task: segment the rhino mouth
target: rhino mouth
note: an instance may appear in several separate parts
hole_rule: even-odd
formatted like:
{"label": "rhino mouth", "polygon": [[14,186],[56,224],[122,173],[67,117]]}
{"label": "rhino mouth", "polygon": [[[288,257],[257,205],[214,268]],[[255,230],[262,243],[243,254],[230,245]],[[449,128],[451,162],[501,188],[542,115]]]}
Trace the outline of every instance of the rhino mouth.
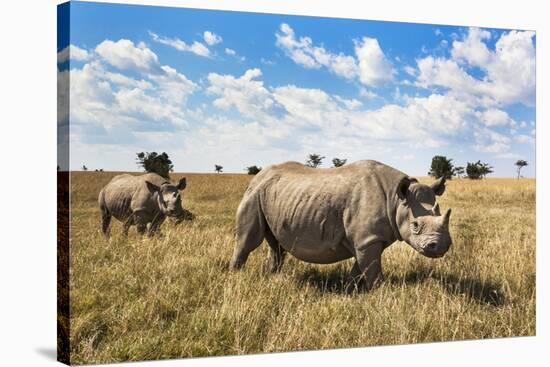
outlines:
{"label": "rhino mouth", "polygon": [[446,244],[442,244],[435,242],[431,242],[421,247],[421,251],[420,252],[425,256],[431,258],[440,258],[444,256],[448,251],[450,247],[451,243]]}
{"label": "rhino mouth", "polygon": [[191,221],[195,219],[195,215],[193,213],[186,209],[183,209],[182,211],[177,214],[179,215],[174,216],[175,218],[175,223],[178,224],[184,221]]}

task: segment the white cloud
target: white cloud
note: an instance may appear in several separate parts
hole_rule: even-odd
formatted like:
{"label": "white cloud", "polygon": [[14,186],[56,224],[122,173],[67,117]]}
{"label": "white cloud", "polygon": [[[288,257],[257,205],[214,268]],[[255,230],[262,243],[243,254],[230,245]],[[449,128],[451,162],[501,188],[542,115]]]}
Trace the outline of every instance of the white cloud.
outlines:
{"label": "white cloud", "polygon": [[366,98],[371,99],[378,97],[378,95],[370,90],[367,89],[363,87],[362,86],[359,90],[359,95]]}
{"label": "white cloud", "polygon": [[323,124],[339,121],[343,118],[335,100],[325,92],[319,89],[300,88],[293,85],[278,87],[273,90],[273,99],[288,112],[292,125],[299,126],[311,125],[319,127]]}
{"label": "white cloud", "polygon": [[209,31],[205,31],[203,34],[204,41],[205,41],[207,45],[212,46],[222,42],[223,41],[222,37],[214,33]]}
{"label": "white cloud", "polygon": [[236,58],[240,61],[242,62],[246,60],[247,59],[243,56],[238,55],[236,51],[234,49],[226,48],[224,50],[227,55],[232,56]]}
{"label": "white cloud", "polygon": [[140,44],[136,46],[132,41],[126,39],[122,39],[114,43],[112,40],[106,40],[101,43],[95,48],[95,52],[104,60],[111,65],[116,67],[121,70],[133,69],[142,72],[158,72],[160,67],[157,55],[144,45]]}
{"label": "white cloud", "polygon": [[170,46],[180,51],[193,53],[199,56],[210,58],[211,54],[210,50],[201,42],[195,41],[191,44],[189,44],[177,38],[169,38],[160,36],[153,32],[149,32],[153,40],[158,43]]}
{"label": "white cloud", "polygon": [[[105,41],[96,47],[96,57],[79,68],[71,68],[70,73],[70,117],[74,132],[81,139],[103,139],[122,143],[126,140],[131,140],[136,133],[142,130],[158,131],[167,129],[171,126],[181,126],[186,124],[186,112],[184,108],[188,96],[199,87],[173,68],[159,64],[157,56],[143,45],[135,46],[131,41],[121,40],[117,42]],[[128,70],[136,72],[143,77],[140,79],[109,70],[108,66],[113,66],[123,71]]]}
{"label": "white cloud", "polygon": [[335,99],[348,109],[350,110],[354,110],[359,108],[363,106],[363,103],[356,99],[346,99],[339,96],[334,96]]}
{"label": "white cloud", "polygon": [[519,154],[511,152],[507,152],[505,153],[500,153],[495,155],[496,158],[505,159],[518,159],[522,157]]}
{"label": "white cloud", "polygon": [[[418,74],[417,85],[426,88],[437,86],[449,88],[451,92],[457,94],[466,99],[475,100],[478,105],[486,107],[508,105],[515,103],[522,103],[528,106],[533,106],[535,102],[535,51],[533,42],[534,32],[511,31],[502,34],[496,43],[494,50],[490,50],[484,41],[490,37],[490,33],[472,27],[463,41],[454,41],[451,53],[453,58],[449,59],[430,56],[417,60]],[[464,67],[479,67],[485,75],[478,79],[469,74]]]}
{"label": "white cloud", "polygon": [[276,45],[280,48],[297,64],[310,69],[318,69],[324,66],[330,71],[340,77],[350,80],[357,78],[362,84],[366,85],[377,86],[391,79],[394,73],[390,63],[385,56],[380,47],[376,39],[367,37],[354,41],[355,45],[355,57],[341,53],[336,54],[326,50],[323,46],[315,46],[310,37],[303,37],[297,38],[293,29],[288,24],[284,23],[280,25],[280,32],[276,32]]}
{"label": "white cloud", "polygon": [[392,79],[394,72],[390,63],[386,58],[380,47],[378,42],[375,38],[363,37],[363,40],[355,42],[355,51],[358,59],[359,71],[359,78],[362,83],[366,85],[371,85],[375,86],[380,85],[387,81]]}
{"label": "white cloud", "polygon": [[272,60],[266,59],[262,57],[260,60],[261,63],[267,65],[273,65],[276,63]]}
{"label": "white cloud", "polygon": [[89,59],[90,55],[88,51],[77,46],[71,44],[58,52],[57,59],[57,63],[60,64],[65,62],[69,60],[69,58],[73,60],[80,61],[85,61]]}
{"label": "white cloud", "polygon": [[427,88],[435,85],[447,87],[456,90],[467,93],[475,93],[477,90],[477,81],[463,70],[454,60],[452,60],[441,58],[434,58],[433,56],[429,56],[422,59],[417,60],[418,73],[417,78],[417,85]]}
{"label": "white cloud", "polygon": [[197,85],[188,79],[182,74],[178,72],[173,68],[169,66],[162,66],[163,73],[155,75],[151,75],[150,79],[156,83],[158,87],[158,93],[160,97],[167,101],[170,101],[175,104],[185,104],[187,97],[197,89]]}
{"label": "white cloud", "polygon": [[[510,139],[485,127],[493,123],[501,124],[507,115],[503,117],[497,110],[479,111],[466,101],[449,94],[433,94],[426,97],[411,97],[401,98],[403,105],[387,104],[377,109],[363,109],[361,101],[328,94],[321,89],[303,88],[293,85],[284,86],[268,89],[258,78],[262,75],[259,69],[251,69],[239,78],[228,75],[210,74],[208,78],[210,82],[209,93],[218,97],[214,102],[215,107],[226,110],[234,106],[245,119],[286,131],[289,135],[307,139],[317,136],[321,140],[326,139],[343,144],[379,144],[383,141],[399,144],[408,143],[418,147],[436,147],[443,146],[456,137],[469,137],[476,142],[473,147],[479,151],[499,153],[508,151]],[[306,144],[305,139],[299,144]]]}
{"label": "white cloud", "polygon": [[222,75],[215,73],[209,73],[208,78],[210,85],[207,90],[209,94],[219,97],[214,100],[214,106],[224,110],[234,107],[242,114],[265,118],[268,116],[266,112],[274,103],[272,96],[264,86],[263,81],[254,80],[262,75],[261,69],[249,69],[239,78],[229,75]]}
{"label": "white cloud", "polygon": [[474,132],[474,137],[476,141],[476,145],[474,145],[474,149],[479,152],[486,153],[503,153],[507,152],[510,148],[510,138],[506,136],[492,130],[485,128],[477,128]]}
{"label": "white cloud", "polygon": [[480,28],[470,28],[467,37],[461,41],[453,41],[452,46],[453,47],[451,53],[453,58],[459,60],[463,60],[470,64],[470,65],[482,67],[486,66],[491,60],[493,56],[484,41],[490,39],[491,35],[489,31],[478,29]]}
{"label": "white cloud", "polygon": [[[184,169],[204,170],[204,162],[220,163],[229,169],[238,170],[245,167],[231,167],[225,162],[248,162],[262,165],[290,159],[300,159],[314,150],[328,156],[347,157],[350,161],[367,158],[380,159],[389,163],[421,158],[423,150],[455,144],[457,137],[467,147],[496,157],[510,154],[512,143],[527,143],[534,140],[520,130],[514,137],[497,132],[527,125],[513,120],[492,94],[493,90],[489,79],[476,79],[465,70],[466,56],[454,59],[428,57],[418,60],[418,69],[410,74],[416,77],[416,84],[425,87],[442,86],[426,96],[413,97],[399,93],[398,102],[383,105],[366,100],[377,97],[369,85],[384,83],[374,70],[385,70],[391,79],[394,72],[375,39],[363,38],[355,43],[357,57],[333,54],[304,37],[297,39],[292,29],[281,26],[281,36],[293,34],[282,41],[311,59],[318,68],[326,68],[345,78],[345,60],[337,67],[338,56],[351,57],[355,69],[353,78],[362,84],[359,89],[362,102],[353,98],[330,94],[321,89],[290,85],[270,86],[263,83],[261,69],[250,69],[240,75],[208,74],[206,91],[212,98],[212,106],[206,102],[201,107],[190,111],[186,100],[200,87],[172,67],[160,63],[158,57],[146,45],[125,40],[115,42],[107,40],[96,47],[96,52],[88,51],[88,62],[80,68],[71,69],[71,112],[73,141],[81,154],[85,154],[86,140],[99,144],[115,144],[125,148],[131,145],[133,150],[161,146],[172,155],[201,157]],[[372,62],[361,75],[359,55]],[[232,57],[240,56],[235,50],[225,48],[223,52]],[[413,154],[402,155],[403,149],[415,150]],[[482,60],[473,56],[468,56],[469,60]],[[59,73],[60,80],[69,74]]]}
{"label": "white cloud", "polygon": [[490,127],[495,126],[500,126],[512,124],[513,121],[508,114],[508,113],[502,110],[494,108],[491,108],[484,111],[478,113],[481,121],[485,123],[485,125]]}
{"label": "white cloud", "polygon": [[321,65],[317,62],[313,56],[313,48],[311,39],[308,37],[303,37],[298,40],[295,37],[294,31],[288,24],[284,23],[280,26],[281,33],[276,33],[276,45],[284,50],[293,61],[298,64],[307,68],[319,68]]}
{"label": "white cloud", "polygon": [[409,65],[407,65],[403,68],[405,72],[411,76],[415,77],[417,74],[417,70],[413,67]]}
{"label": "white cloud", "polygon": [[514,140],[520,143],[530,143],[534,144],[535,143],[535,139],[531,136],[523,134],[518,135],[514,136]]}

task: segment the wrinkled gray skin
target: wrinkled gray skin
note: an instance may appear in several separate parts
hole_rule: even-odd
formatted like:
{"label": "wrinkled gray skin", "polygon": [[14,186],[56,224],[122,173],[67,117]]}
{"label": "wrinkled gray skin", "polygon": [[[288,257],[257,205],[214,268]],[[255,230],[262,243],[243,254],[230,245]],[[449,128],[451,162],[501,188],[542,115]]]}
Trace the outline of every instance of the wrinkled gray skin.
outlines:
{"label": "wrinkled gray skin", "polygon": [[450,209],[442,216],[435,196],[442,195],[445,189],[445,179],[439,179],[429,186],[418,182],[399,171],[375,161],[359,161],[342,167],[326,169],[313,169],[296,162],[289,162],[265,168],[251,181],[238,208],[236,216],[236,243],[230,267],[237,270],[244,265],[250,252],[256,249],[265,238],[270,248],[269,267],[272,272],[280,271],[286,252],[306,262],[327,264],[354,257],[356,262],[352,270],[353,280],[369,289],[382,280],[381,257],[383,250],[397,240],[403,240],[423,255],[434,258],[444,256],[451,244],[449,229]]}
{"label": "wrinkled gray skin", "polygon": [[[182,208],[180,191],[186,188],[186,178],[182,178],[177,184],[173,184],[168,180],[153,172],[139,176],[124,174],[116,176],[100,191],[98,200],[101,213],[103,234],[108,237],[111,217],[114,217],[123,223],[123,234],[127,235],[129,229],[132,225],[136,225],[138,233],[143,234],[147,231],[150,236],[156,233],[167,216],[174,217],[180,220],[187,212]],[[147,230],[147,223],[151,224]]]}

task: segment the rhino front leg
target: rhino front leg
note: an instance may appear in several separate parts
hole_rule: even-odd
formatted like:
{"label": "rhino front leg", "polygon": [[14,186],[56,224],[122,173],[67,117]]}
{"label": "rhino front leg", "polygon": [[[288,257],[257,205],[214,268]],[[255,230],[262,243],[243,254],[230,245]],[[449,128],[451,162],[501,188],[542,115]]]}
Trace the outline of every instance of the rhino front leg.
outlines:
{"label": "rhino front leg", "polygon": [[159,230],[160,227],[165,220],[167,218],[164,216],[157,216],[152,222],[148,232],[148,236],[151,237],[155,235],[160,233]]}
{"label": "rhino front leg", "polygon": [[131,215],[124,221],[123,226],[123,230],[122,232],[123,236],[127,237],[130,228],[134,223],[134,215]]}
{"label": "rhino front leg", "polygon": [[356,250],[356,262],[351,273],[352,278],[356,284],[361,284],[368,290],[372,289],[380,284],[384,279],[382,271],[381,257],[384,247],[382,243],[372,243],[364,246]]}
{"label": "rhino front leg", "polygon": [[143,235],[144,235],[147,230],[147,225],[149,220],[145,214],[139,211],[138,211],[133,214],[132,218],[132,222],[136,225],[138,234]]}

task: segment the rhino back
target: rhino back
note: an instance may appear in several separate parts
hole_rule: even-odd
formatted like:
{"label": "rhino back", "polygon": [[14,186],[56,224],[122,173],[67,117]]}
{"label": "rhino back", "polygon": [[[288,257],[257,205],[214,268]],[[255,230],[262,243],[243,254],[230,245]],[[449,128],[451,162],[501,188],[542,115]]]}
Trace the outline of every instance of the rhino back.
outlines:
{"label": "rhino back", "polygon": [[100,201],[102,197],[104,204],[110,213],[116,218],[120,220],[125,220],[135,211],[140,210],[154,214],[156,205],[152,199],[152,195],[147,188],[146,180],[158,186],[167,181],[167,180],[156,174],[147,174],[139,176],[135,176],[128,174],[123,174],[114,177],[103,189],[100,195]]}
{"label": "rhino back", "polygon": [[372,223],[376,225],[387,222],[387,192],[392,191],[393,180],[405,174],[375,161],[360,161],[343,167],[326,169],[313,169],[296,162],[290,162],[270,167],[253,189],[258,192],[263,213],[270,228],[283,247],[298,257],[310,261],[314,258],[320,263],[324,259],[335,261],[338,256],[344,256],[345,252],[342,248],[342,242],[347,240],[349,229],[360,224]]}

